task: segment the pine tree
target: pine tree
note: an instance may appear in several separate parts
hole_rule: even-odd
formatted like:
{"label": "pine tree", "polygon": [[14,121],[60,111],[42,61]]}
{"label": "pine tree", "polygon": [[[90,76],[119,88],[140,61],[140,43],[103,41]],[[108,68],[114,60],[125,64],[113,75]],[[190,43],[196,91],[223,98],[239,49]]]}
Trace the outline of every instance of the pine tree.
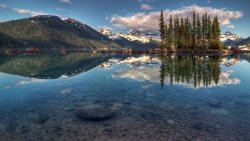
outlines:
{"label": "pine tree", "polygon": [[175,20],[174,25],[174,45],[177,49],[178,47],[179,49],[180,45],[179,41],[180,43],[179,38],[179,21],[178,16]]}
{"label": "pine tree", "polygon": [[169,24],[169,31],[168,29],[169,33],[169,47],[171,48],[173,45],[173,35],[174,37],[173,32],[173,22],[172,15],[170,15]]}
{"label": "pine tree", "polygon": [[205,20],[204,24],[204,28],[205,36],[204,35],[205,42],[205,46],[207,49],[208,45],[208,18],[207,13],[205,13],[205,17],[204,22]]}
{"label": "pine tree", "polygon": [[166,22],[165,27],[165,39],[164,40],[166,49],[167,48],[169,48],[169,37],[168,24]]}
{"label": "pine tree", "polygon": [[202,20],[202,46],[204,49],[205,45],[205,38],[206,40],[205,35],[205,16],[203,13]]}
{"label": "pine tree", "polygon": [[214,40],[220,40],[220,32],[221,32],[219,23],[217,15],[214,19],[213,24],[213,30]]}
{"label": "pine tree", "polygon": [[210,46],[212,47],[210,48],[220,49],[222,46],[220,40],[220,34],[221,30],[220,29],[220,25],[218,19],[218,17],[216,16],[213,21],[212,27],[213,37],[213,41]]}
{"label": "pine tree", "polygon": [[160,25],[160,35],[162,40],[161,44],[163,49],[163,47],[170,49],[174,47],[179,48],[199,48],[203,47],[204,48],[208,48],[206,47],[217,49],[221,48],[222,45],[220,41],[220,26],[217,15],[214,19],[212,23],[210,16],[206,13],[202,15],[202,19],[199,18],[201,17],[194,12],[193,13],[193,21],[189,23],[189,18],[183,19],[182,16],[179,22],[179,18],[175,18],[173,22],[172,14],[171,16],[170,14],[169,23],[170,24],[165,24],[163,11],[161,11],[160,19],[159,27]]}
{"label": "pine tree", "polygon": [[202,45],[202,29],[200,19],[198,14],[197,17],[197,47],[201,47]]}
{"label": "pine tree", "polygon": [[213,40],[213,36],[212,27],[212,23],[209,15],[208,20],[208,28],[207,26],[208,30],[208,41],[209,47],[211,47],[211,43]]}
{"label": "pine tree", "polygon": [[159,25],[160,29],[159,28],[161,40],[163,41],[165,38],[165,29],[164,16],[162,9],[161,11],[160,20],[158,21],[160,21]]}
{"label": "pine tree", "polygon": [[180,31],[179,29],[180,43],[180,47],[183,48],[185,47],[185,41],[186,43],[185,38],[185,36],[184,32],[185,34],[185,29],[184,20],[185,19],[181,18]]}
{"label": "pine tree", "polygon": [[192,37],[192,33],[191,28],[192,30],[191,23],[190,25],[189,20],[187,16],[185,24],[186,28],[186,38],[185,36],[186,40],[186,44],[187,44],[186,48],[189,49],[187,48],[192,48],[192,42],[193,44]]}
{"label": "pine tree", "polygon": [[192,36],[192,40],[193,44],[192,42],[192,48],[195,48],[196,46],[196,35],[197,31],[195,30],[197,30],[196,25],[196,14],[194,10],[193,15],[193,22],[192,27],[193,25]]}
{"label": "pine tree", "polygon": [[189,46],[188,41],[189,43],[188,33],[189,29],[189,25],[188,16],[185,20],[184,27],[184,34],[185,38],[184,36],[185,40],[185,47],[187,50]]}

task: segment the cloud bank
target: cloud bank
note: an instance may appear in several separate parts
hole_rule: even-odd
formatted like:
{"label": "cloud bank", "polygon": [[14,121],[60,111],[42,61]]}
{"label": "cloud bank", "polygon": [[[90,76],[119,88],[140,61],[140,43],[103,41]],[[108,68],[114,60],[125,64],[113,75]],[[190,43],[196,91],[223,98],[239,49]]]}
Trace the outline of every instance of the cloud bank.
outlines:
{"label": "cloud bank", "polygon": [[[170,14],[175,17],[182,17],[184,18],[189,17],[191,20],[193,11],[195,11],[200,15],[206,13],[211,16],[211,18],[218,16],[221,25],[227,28],[234,28],[234,25],[230,22],[233,20],[239,19],[243,16],[243,12],[239,11],[231,11],[223,8],[217,9],[219,8],[207,7],[202,7],[195,5],[191,5],[193,6],[186,6],[179,9],[174,10],[170,10],[168,9],[164,10],[165,20],[168,21],[169,17]],[[141,12],[126,16],[112,16],[110,21],[114,27],[128,29],[132,30],[147,31],[158,31],[158,24],[160,13],[160,11],[155,11],[149,13]]]}

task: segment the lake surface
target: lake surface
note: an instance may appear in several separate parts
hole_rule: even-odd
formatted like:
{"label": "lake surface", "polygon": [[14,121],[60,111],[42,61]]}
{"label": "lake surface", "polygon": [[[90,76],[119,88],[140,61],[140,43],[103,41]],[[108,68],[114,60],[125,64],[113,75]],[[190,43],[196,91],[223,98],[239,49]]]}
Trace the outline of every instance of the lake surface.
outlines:
{"label": "lake surface", "polygon": [[66,54],[10,55],[0,55],[0,141],[108,141],[182,141],[186,140],[195,141],[214,141],[218,140],[237,141],[246,141],[250,139],[250,54],[245,54],[230,56],[210,56],[202,55],[196,56],[154,55],[93,54],[87,53],[72,53]]}

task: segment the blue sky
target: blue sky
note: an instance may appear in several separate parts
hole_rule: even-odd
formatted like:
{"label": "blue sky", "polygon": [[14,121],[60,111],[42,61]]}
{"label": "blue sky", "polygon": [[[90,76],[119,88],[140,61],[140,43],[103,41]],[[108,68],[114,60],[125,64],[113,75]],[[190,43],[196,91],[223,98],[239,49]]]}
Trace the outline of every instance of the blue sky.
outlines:
{"label": "blue sky", "polygon": [[230,31],[244,37],[250,36],[250,30],[249,26],[250,20],[250,9],[248,8],[250,4],[250,0],[178,0],[21,0],[0,0],[0,22],[17,19],[43,14],[57,15],[65,18],[70,17],[78,20],[95,28],[104,27],[108,28],[115,32],[125,32],[129,30],[156,31],[158,27],[158,21],[157,21],[160,10],[165,10],[166,20],[170,14],[180,17],[191,16],[191,12],[194,10],[201,14],[205,12],[212,16],[218,15],[221,23],[222,33],[226,31]]}

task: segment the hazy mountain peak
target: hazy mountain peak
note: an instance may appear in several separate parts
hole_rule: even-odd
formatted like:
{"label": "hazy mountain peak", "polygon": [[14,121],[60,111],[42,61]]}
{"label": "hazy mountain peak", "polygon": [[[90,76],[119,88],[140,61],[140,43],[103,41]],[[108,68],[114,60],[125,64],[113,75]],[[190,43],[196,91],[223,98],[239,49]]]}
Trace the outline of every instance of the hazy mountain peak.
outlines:
{"label": "hazy mountain peak", "polygon": [[113,33],[109,30],[105,28],[101,28],[97,31],[105,35],[112,35]]}
{"label": "hazy mountain peak", "polygon": [[153,40],[157,42],[160,41],[158,37],[158,35],[147,34],[140,31],[135,30],[131,30],[127,33],[114,33],[110,31],[107,29],[102,28],[98,30],[98,31],[109,38],[113,40],[119,40],[123,38],[124,38],[130,41],[137,41],[143,43],[150,43],[152,39]]}
{"label": "hazy mountain peak", "polygon": [[222,35],[221,36],[221,40],[222,42],[231,41],[236,41],[241,39],[243,38],[239,36],[235,34],[234,34],[231,32],[228,31],[226,32]]}

